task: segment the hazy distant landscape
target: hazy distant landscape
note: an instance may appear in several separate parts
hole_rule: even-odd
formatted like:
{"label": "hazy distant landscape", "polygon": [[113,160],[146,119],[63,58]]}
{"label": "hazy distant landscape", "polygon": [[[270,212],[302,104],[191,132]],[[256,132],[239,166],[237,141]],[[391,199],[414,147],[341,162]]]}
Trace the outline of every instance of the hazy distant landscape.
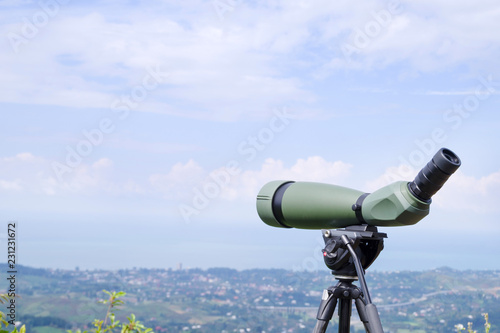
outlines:
{"label": "hazy distant landscape", "polygon": [[[64,332],[68,329],[91,327],[92,319],[104,317],[106,306],[96,303],[106,295],[101,290],[126,291],[125,305],[117,314],[122,321],[131,313],[158,332],[309,332],[314,328],[316,313],[322,290],[336,282],[327,270],[312,272],[297,272],[278,269],[255,269],[239,271],[227,268],[197,269],[128,269],[111,271],[99,270],[60,270],[19,267],[17,278],[18,299],[17,320],[27,324],[29,333]],[[488,312],[492,326],[490,332],[500,332],[500,271],[460,271],[447,268],[425,271],[367,272],[367,281],[374,302],[378,307],[385,332],[452,332],[456,323],[466,325],[471,321],[478,332],[484,332],[482,313]],[[364,331],[353,306],[352,331]],[[336,313],[328,331],[336,331],[335,322],[337,318]],[[5,292],[7,280],[1,279],[0,288]],[[4,263],[0,268],[6,273],[7,269]]]}

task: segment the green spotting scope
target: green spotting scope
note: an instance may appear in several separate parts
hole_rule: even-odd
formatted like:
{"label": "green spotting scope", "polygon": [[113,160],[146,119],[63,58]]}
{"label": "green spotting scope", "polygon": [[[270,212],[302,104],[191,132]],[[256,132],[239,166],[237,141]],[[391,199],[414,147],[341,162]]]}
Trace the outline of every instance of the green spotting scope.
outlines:
{"label": "green spotting scope", "polygon": [[442,148],[433,157],[429,163],[420,171],[412,182],[402,181],[395,182],[372,193],[368,193],[340,186],[320,183],[285,181],[272,181],[263,186],[257,197],[257,210],[261,219],[270,226],[284,228],[317,229],[336,229],[354,225],[366,224],[374,226],[402,226],[415,224],[428,214],[432,196],[439,190],[448,179],[461,165],[459,157],[449,149]]}

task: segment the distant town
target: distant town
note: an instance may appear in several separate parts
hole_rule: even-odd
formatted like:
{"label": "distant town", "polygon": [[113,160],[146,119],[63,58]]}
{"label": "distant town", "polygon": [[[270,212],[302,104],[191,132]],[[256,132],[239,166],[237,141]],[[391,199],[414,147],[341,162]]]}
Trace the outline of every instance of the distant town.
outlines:
{"label": "distant town", "polygon": [[[78,328],[87,329],[92,328],[92,321],[105,315],[106,307],[97,302],[106,297],[102,290],[126,292],[124,307],[116,313],[123,321],[131,313],[157,332],[311,332],[316,322],[316,315],[323,289],[335,284],[336,280],[327,270],[311,272],[306,271],[298,272],[279,269],[255,269],[239,271],[227,268],[197,269],[183,269],[180,263],[176,269],[146,269],[138,268],[109,271],[103,270],[75,270],[43,269],[18,266],[17,283],[18,297],[17,320],[28,325],[28,332],[39,333],[50,331],[56,333]],[[366,276],[373,303],[378,307],[385,332],[454,332],[457,324],[473,323],[474,329],[482,333],[484,322],[483,313],[489,313],[489,319],[492,324],[490,332],[500,332],[500,271],[460,271],[446,268],[426,271],[376,272],[368,271]],[[353,332],[365,330],[353,306],[351,322]],[[6,278],[1,280],[0,287],[4,294],[8,287]],[[338,318],[336,313],[328,329],[334,331]],[[0,268],[1,272],[7,272],[7,267],[4,263]]]}

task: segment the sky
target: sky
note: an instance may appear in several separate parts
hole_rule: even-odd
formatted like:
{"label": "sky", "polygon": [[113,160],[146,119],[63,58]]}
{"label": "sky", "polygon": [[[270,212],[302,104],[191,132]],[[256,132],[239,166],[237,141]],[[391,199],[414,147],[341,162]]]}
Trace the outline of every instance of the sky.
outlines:
{"label": "sky", "polygon": [[500,6],[497,1],[362,1],[256,1],[246,0],[134,1],[4,0],[0,2],[0,243],[0,262],[7,262],[8,223],[16,223],[16,263],[36,267],[70,269],[171,268],[182,267],[282,268],[296,270],[327,270],[322,261],[323,241],[319,230],[279,229],[262,223],[254,206],[260,187],[272,180],[311,181],[339,185],[370,193],[397,180],[411,181],[440,147],[448,147],[461,158],[462,166],[433,198],[430,215],[414,226],[378,228],[388,234],[383,252],[372,266],[374,270],[420,270],[447,266],[459,269],[500,269],[500,185],[500,62]]}

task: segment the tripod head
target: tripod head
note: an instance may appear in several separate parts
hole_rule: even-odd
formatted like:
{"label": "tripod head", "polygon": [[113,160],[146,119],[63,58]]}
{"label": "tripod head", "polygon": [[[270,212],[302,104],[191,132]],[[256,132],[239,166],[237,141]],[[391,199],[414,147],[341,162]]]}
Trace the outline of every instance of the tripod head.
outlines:
{"label": "tripod head", "polygon": [[356,280],[358,275],[356,269],[354,259],[349,252],[346,246],[345,240],[343,238],[347,237],[355,252],[363,269],[367,269],[375,260],[383,249],[383,239],[387,238],[387,234],[378,232],[377,227],[372,226],[366,225],[353,225],[342,229],[328,230],[323,230],[323,238],[325,242],[325,247],[323,251],[324,260],[326,265],[338,279],[345,279]]}
{"label": "tripod head", "polygon": [[[367,332],[374,333],[384,333],[377,309],[372,302],[364,276],[364,270],[372,264],[383,248],[383,239],[388,236],[384,233],[379,233],[376,227],[367,225],[354,225],[343,229],[329,230],[323,230],[323,236],[325,243],[325,247],[323,251],[325,263],[339,281],[337,285],[324,291],[317,316],[317,322],[313,333],[325,333],[328,323],[331,319],[337,303],[339,301],[339,333],[349,332],[350,326],[350,317],[352,301],[354,299],[360,318],[364,325]],[[352,284],[353,280],[359,280],[361,290]]]}

